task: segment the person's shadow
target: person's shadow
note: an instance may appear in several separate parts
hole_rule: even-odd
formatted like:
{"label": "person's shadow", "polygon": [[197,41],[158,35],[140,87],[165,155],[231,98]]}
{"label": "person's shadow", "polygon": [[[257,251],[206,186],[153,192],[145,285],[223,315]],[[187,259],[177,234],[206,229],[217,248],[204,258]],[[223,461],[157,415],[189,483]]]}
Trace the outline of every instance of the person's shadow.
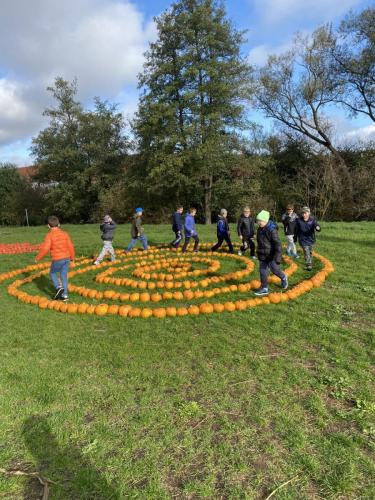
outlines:
{"label": "person's shadow", "polygon": [[[25,444],[34,457],[36,470],[41,477],[51,481],[48,485],[51,498],[67,499],[104,500],[119,500],[120,496],[104,477],[101,472],[94,467],[76,446],[60,446],[55,438],[45,417],[36,415],[27,418],[23,423],[22,432]],[[25,486],[23,499],[28,500],[41,499],[43,495],[43,487],[36,478],[30,478]]]}

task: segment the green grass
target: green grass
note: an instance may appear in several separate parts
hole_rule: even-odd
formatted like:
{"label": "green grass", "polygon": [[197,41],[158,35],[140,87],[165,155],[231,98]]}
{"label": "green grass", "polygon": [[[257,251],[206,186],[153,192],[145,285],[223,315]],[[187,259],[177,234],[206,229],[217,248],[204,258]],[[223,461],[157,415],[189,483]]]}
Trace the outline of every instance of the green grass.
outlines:
{"label": "green grass", "polygon": [[[20,303],[6,293],[6,282],[0,286],[0,469],[37,472],[51,480],[50,499],[138,499],[196,498],[251,499],[265,498],[282,483],[294,479],[273,496],[278,499],[375,498],[374,474],[375,428],[374,339],[375,285],[374,281],[375,223],[325,223],[315,249],[333,261],[336,271],[323,286],[291,302],[260,307],[243,312],[160,320],[124,319],[117,317],[70,316]],[[0,499],[40,498],[41,487],[35,479],[0,473]],[[97,226],[65,226],[71,234],[79,254],[90,255],[100,249]],[[45,228],[0,228],[0,242],[29,241],[36,244],[44,237]],[[10,256],[0,255],[0,273],[32,263],[32,255]],[[168,226],[146,227],[151,243],[169,241],[172,237]],[[119,226],[116,244],[123,247],[128,240],[129,227]],[[200,227],[202,241],[212,241],[215,232],[214,228]]]}

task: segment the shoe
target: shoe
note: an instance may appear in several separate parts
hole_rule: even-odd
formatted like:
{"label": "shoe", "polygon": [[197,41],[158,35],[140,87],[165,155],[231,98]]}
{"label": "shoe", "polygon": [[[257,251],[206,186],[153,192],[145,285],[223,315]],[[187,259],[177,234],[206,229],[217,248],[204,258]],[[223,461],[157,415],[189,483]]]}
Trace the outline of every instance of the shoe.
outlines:
{"label": "shoe", "polygon": [[240,256],[242,256],[242,252],[240,249],[238,252],[239,257]]}
{"label": "shoe", "polygon": [[253,260],[258,260],[257,255],[256,257],[255,255],[251,257]]}
{"label": "shoe", "polygon": [[92,264],[96,266],[100,264],[100,263],[96,261]]}
{"label": "shoe", "polygon": [[308,271],[312,271],[312,265],[310,264],[306,266],[306,270]]}
{"label": "shoe", "polygon": [[59,300],[62,296],[64,293],[64,289],[63,287],[59,287],[56,292],[55,297],[54,295],[54,300]]}
{"label": "shoe", "polygon": [[292,256],[296,259],[299,259],[299,255],[297,253]]}
{"label": "shoe", "polygon": [[284,275],[284,277],[281,281],[281,287],[284,291],[285,290],[288,288],[288,279],[287,275]]}
{"label": "shoe", "polygon": [[69,301],[68,300],[68,296],[67,295],[63,295],[60,297],[60,301],[61,300],[65,302]]}
{"label": "shoe", "polygon": [[261,288],[257,290],[253,293],[257,296],[265,296],[269,294],[269,292],[268,288]]}

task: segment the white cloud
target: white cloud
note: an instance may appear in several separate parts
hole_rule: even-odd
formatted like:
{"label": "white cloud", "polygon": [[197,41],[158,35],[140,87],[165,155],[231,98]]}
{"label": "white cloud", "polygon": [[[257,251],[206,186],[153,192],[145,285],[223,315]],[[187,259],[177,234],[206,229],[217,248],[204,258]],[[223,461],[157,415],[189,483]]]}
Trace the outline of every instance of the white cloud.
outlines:
{"label": "white cloud", "polygon": [[262,44],[255,47],[250,50],[248,57],[249,63],[253,65],[261,66],[268,62],[268,56],[272,54],[277,55],[284,53],[291,49],[292,45],[292,40],[283,44],[277,46],[273,46],[269,44]]}
{"label": "white cloud", "polygon": [[342,142],[347,143],[352,143],[357,141],[364,142],[375,141],[375,124],[370,124],[370,125],[353,129],[345,133],[342,138]]}
{"label": "white cloud", "polygon": [[[0,67],[3,73],[0,82],[0,144],[19,140],[37,132],[44,123],[42,112],[49,102],[49,97],[45,90],[47,85],[51,85],[57,75],[69,80],[78,77],[79,99],[84,102],[96,95],[125,104],[120,101],[124,87],[135,85],[144,60],[143,54],[147,48],[149,41],[155,38],[156,31],[154,24],[145,22],[143,15],[133,4],[126,0],[65,0],[61,2],[54,0],[15,0],[2,3],[0,21]],[[126,107],[134,107],[127,98]]]}

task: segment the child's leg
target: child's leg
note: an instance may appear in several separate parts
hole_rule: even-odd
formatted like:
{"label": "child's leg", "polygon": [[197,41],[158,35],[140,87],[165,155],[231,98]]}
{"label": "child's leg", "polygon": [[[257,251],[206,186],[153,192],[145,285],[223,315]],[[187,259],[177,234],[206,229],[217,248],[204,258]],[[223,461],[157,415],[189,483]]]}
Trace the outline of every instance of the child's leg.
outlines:
{"label": "child's leg", "polygon": [[147,238],[144,234],[139,237],[140,241],[141,240],[144,250],[148,250],[148,245]]}
{"label": "child's leg", "polygon": [[179,248],[178,247],[182,239],[182,235],[180,231],[176,232],[175,233],[175,238],[172,242],[171,245],[175,247],[175,248]]}
{"label": "child's leg", "polygon": [[296,253],[295,250],[294,239],[293,235],[286,235],[287,242],[287,246],[286,251],[288,255],[291,255],[292,253]]}
{"label": "child's leg", "polygon": [[60,288],[60,282],[58,278],[58,274],[60,271],[60,261],[52,261],[50,269],[50,277],[54,286],[56,290]]}
{"label": "child's leg", "polygon": [[194,252],[197,252],[198,250],[199,243],[199,239],[198,235],[194,235],[193,238],[195,242],[194,245]]}
{"label": "child's leg", "polygon": [[64,295],[67,296],[68,294],[68,272],[70,264],[70,260],[69,259],[65,259],[62,263],[60,271],[61,280],[62,282],[62,286],[64,289]]}
{"label": "child's leg", "polygon": [[182,252],[186,252],[187,247],[189,244],[191,237],[185,237],[185,240],[183,245]]}
{"label": "child's leg", "polygon": [[269,265],[269,262],[264,261],[260,261],[260,274],[261,288],[268,288]]}
{"label": "child's leg", "polygon": [[132,249],[135,245],[137,241],[137,238],[132,238],[126,250],[127,252],[132,250]]}
{"label": "child's leg", "polygon": [[282,280],[286,279],[285,278],[285,273],[282,272],[279,264],[278,264],[274,261],[272,261],[268,264],[270,264],[270,268],[273,274],[280,278]]}
{"label": "child's leg", "polygon": [[251,257],[254,257],[255,255],[255,244],[253,240],[249,237],[247,240],[248,244],[250,248],[250,253]]}
{"label": "child's leg", "polygon": [[100,263],[104,258],[107,252],[106,242],[104,242],[102,249],[95,262],[96,263]]}
{"label": "child's leg", "polygon": [[217,242],[211,249],[211,251],[215,251],[219,249],[222,246],[224,239],[223,237],[218,237],[218,241]]}
{"label": "child's leg", "polygon": [[107,250],[109,253],[111,257],[111,261],[115,261],[116,257],[112,242],[113,241],[108,241],[107,244]]}
{"label": "child's leg", "polygon": [[306,266],[311,266],[312,264],[312,247],[310,246],[303,246],[304,257]]}
{"label": "child's leg", "polygon": [[232,243],[229,235],[226,235],[224,238],[228,246],[230,254],[231,253],[235,252],[234,251]]}

